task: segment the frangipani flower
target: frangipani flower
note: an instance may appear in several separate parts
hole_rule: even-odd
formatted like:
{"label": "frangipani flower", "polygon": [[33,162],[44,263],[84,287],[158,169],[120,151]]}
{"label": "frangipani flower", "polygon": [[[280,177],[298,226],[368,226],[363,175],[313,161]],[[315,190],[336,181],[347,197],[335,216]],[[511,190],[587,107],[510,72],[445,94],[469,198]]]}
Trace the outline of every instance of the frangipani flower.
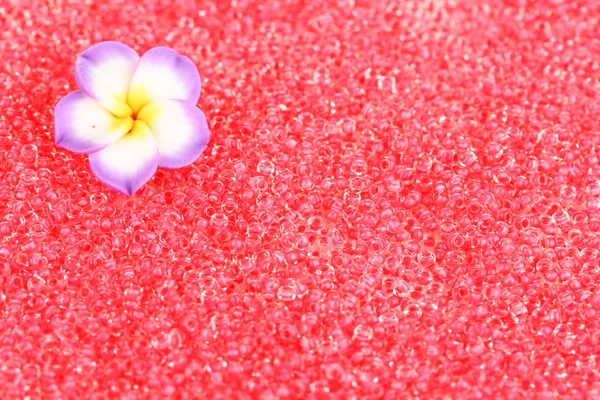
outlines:
{"label": "frangipani flower", "polygon": [[65,96],[56,106],[54,116],[56,145],[74,152],[88,154],[91,170],[102,183],[124,194],[131,195],[147,182],[154,174],[158,167],[173,169],[186,166],[194,162],[206,147],[210,135],[205,116],[196,106],[200,96],[201,86],[199,72],[191,60],[166,47],[157,47],[148,51],[140,57],[134,50],[119,42],[101,42],[84,51],[76,60],[75,79],[80,89]]}

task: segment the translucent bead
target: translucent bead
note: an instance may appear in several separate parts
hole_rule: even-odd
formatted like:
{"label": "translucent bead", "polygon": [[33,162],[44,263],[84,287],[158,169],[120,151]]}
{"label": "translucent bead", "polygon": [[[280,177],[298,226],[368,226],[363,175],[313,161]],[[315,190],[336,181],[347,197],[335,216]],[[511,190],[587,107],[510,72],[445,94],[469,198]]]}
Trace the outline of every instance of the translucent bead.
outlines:
{"label": "translucent bead", "polygon": [[[594,398],[600,298],[597,294],[600,217],[600,167],[597,137],[600,89],[596,77],[595,3],[589,0],[539,2],[528,8],[525,1],[484,2],[475,12],[464,2],[393,2],[358,0],[266,2],[259,7],[250,1],[187,3],[109,1],[80,8],[73,2],[53,2],[51,7],[25,0],[0,7],[4,42],[0,72],[0,274],[0,373],[7,398],[187,398],[206,397],[251,399],[318,398]],[[175,170],[160,169],[134,196],[122,196],[95,179],[86,156],[55,146],[53,112],[59,99],[78,88],[72,70],[79,53],[109,36],[133,38],[129,44],[141,55],[160,38],[195,64],[203,80],[200,101],[212,134],[206,151],[189,166]],[[122,15],[141,15],[147,23],[122,24]]]}
{"label": "translucent bead", "polygon": [[436,261],[436,257],[434,253],[432,251],[426,250],[419,253],[418,258],[420,264],[426,267],[430,267],[434,265]]}

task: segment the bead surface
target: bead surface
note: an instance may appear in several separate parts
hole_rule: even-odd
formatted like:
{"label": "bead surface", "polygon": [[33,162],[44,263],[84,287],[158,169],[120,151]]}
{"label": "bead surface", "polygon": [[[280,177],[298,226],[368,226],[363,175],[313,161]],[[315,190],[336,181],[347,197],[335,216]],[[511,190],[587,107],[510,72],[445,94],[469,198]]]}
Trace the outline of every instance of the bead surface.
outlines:
{"label": "bead surface", "polygon": [[[600,56],[597,27],[600,11],[596,1],[528,0],[434,1],[410,0],[205,1],[99,2],[21,0],[0,5],[0,305],[0,393],[8,398],[203,398],[243,399],[554,398],[593,399],[599,396],[597,355],[600,351],[600,234]],[[203,93],[198,105],[206,114],[212,133],[211,143],[198,161],[180,170],[161,170],[131,198],[107,189],[91,174],[83,156],[54,147],[53,106],[76,86],[72,73],[77,54],[103,40],[120,40],[140,53],[165,44],[190,58],[201,72]]]}

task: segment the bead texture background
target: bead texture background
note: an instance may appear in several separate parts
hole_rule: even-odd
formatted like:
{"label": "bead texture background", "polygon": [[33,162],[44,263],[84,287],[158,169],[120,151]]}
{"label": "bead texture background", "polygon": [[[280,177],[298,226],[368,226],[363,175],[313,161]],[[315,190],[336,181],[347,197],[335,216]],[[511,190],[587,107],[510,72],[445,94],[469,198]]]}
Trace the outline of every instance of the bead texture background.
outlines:
{"label": "bead texture background", "polygon": [[[10,0],[0,3],[0,394],[7,398],[57,398],[374,399],[427,398],[497,399],[536,398],[599,399],[600,307],[600,132],[600,2],[593,0],[316,0],[148,1]],[[131,199],[102,186],[90,173],[87,158],[54,147],[52,113],[57,100],[76,88],[72,72],[77,54],[100,40],[120,40],[141,52],[165,44],[190,57],[201,71],[203,91],[199,106],[207,114],[213,137],[207,150],[192,166],[176,171],[162,170]]]}

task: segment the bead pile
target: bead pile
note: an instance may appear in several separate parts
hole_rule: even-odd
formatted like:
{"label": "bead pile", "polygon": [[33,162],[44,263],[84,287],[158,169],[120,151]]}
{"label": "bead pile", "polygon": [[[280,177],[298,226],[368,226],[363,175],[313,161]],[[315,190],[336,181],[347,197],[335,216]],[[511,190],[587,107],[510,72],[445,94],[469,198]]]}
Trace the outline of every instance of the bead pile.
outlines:
{"label": "bead pile", "polygon": [[[0,394],[7,398],[168,398],[267,399],[538,398],[599,399],[600,309],[600,41],[598,37],[600,2],[593,0],[420,0],[138,1],[10,0],[0,5],[0,366]],[[77,54],[102,40],[119,40],[140,52],[164,44],[193,59],[202,77],[201,109],[206,113],[213,135],[208,148],[193,165],[176,171],[162,170],[131,198],[103,186],[90,172],[86,157],[56,148],[53,138],[53,107],[76,86],[72,71]]]}

